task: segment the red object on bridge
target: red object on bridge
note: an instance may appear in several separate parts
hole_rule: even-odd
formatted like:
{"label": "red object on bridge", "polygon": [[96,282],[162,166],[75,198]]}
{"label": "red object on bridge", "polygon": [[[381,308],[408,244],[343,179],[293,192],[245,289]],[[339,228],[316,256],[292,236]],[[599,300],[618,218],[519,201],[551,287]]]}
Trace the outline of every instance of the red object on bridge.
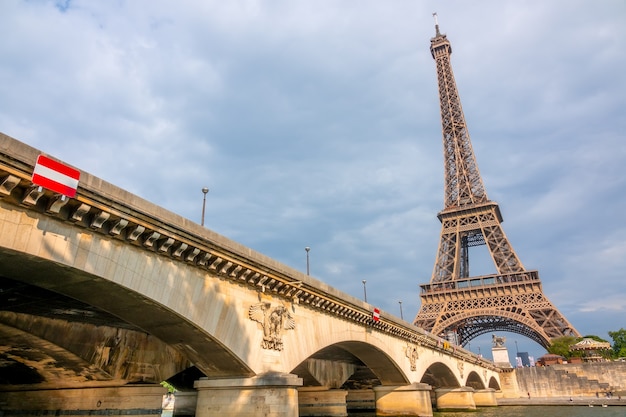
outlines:
{"label": "red object on bridge", "polygon": [[62,194],[71,198],[75,197],[77,190],[80,175],[80,171],[66,165],[60,163],[43,155],[39,155],[36,163],[32,177],[33,184],[41,186],[57,193]]}
{"label": "red object on bridge", "polygon": [[374,308],[373,312],[372,317],[375,322],[378,322],[380,319],[380,310],[378,308]]}

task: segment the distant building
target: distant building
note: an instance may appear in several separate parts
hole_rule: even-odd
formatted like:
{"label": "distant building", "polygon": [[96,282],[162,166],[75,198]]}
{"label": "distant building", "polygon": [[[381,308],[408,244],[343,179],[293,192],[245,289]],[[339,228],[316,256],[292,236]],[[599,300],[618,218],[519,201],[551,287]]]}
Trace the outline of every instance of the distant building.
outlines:
{"label": "distant building", "polygon": [[517,357],[520,358],[521,366],[524,367],[528,367],[532,366],[531,363],[530,359],[529,354],[528,352],[517,352]]}
{"label": "distant building", "polygon": [[547,354],[540,357],[537,361],[537,366],[547,366],[557,364],[563,364],[564,360],[563,356],[558,355],[554,354]]}

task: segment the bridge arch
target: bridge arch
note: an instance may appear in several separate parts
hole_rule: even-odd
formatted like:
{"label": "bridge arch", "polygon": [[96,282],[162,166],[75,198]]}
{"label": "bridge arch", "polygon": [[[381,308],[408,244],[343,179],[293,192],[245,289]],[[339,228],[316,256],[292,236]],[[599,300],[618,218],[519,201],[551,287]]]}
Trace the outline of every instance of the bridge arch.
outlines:
{"label": "bridge arch", "polygon": [[[362,341],[340,341],[319,350],[299,364],[299,365],[291,371],[304,379],[304,385],[325,385],[331,388],[339,388],[351,377],[355,375],[356,381],[351,381],[352,384],[375,385],[407,385],[410,381],[394,360],[381,348]],[[358,376],[354,374],[358,372]]]}
{"label": "bridge arch", "polygon": [[[154,382],[144,374],[142,378],[146,382],[158,383],[184,370],[192,362],[208,377],[237,376],[253,376],[253,372],[248,365],[213,335],[203,331],[179,313],[125,286],[80,269],[61,264],[52,260],[0,247],[0,276],[11,277],[3,280],[3,284],[16,288],[16,284],[7,284],[11,281],[19,283],[21,293],[36,294],[38,298],[29,301],[41,303],[39,314],[49,317],[41,333],[32,336],[44,338],[46,329],[53,335],[52,327],[64,326],[58,322],[70,323],[75,332],[90,326],[91,343],[97,349],[99,345],[108,349],[97,351],[81,352],[94,364],[107,362],[104,357],[113,358],[115,348],[124,349],[129,347],[122,344],[122,340],[130,338],[129,334],[135,334],[134,339],[150,336],[154,342],[140,342],[141,347],[160,344],[164,350],[170,349],[179,353],[171,353],[169,358],[178,364],[173,367],[164,364],[162,370],[171,369],[172,375],[154,374]],[[80,356],[70,338],[60,338],[49,342]],[[40,317],[21,318],[21,322],[11,319],[17,327],[28,328],[27,322],[34,320],[44,323]],[[98,320],[109,320],[113,330],[105,331]],[[211,283],[205,282],[204,291],[210,292]],[[237,332],[237,320],[230,323]],[[243,346],[250,346],[249,342],[241,341]],[[157,281],[147,284],[157,286]],[[240,329],[245,325],[239,323]],[[245,335],[241,329],[240,334]]]}
{"label": "bridge arch", "polygon": [[495,377],[491,376],[489,380],[488,388],[492,388],[497,391],[502,390],[498,381]]}
{"label": "bridge arch", "polygon": [[461,386],[459,381],[452,370],[446,365],[440,362],[435,362],[427,368],[420,381],[421,383],[425,383],[430,385],[434,388],[446,387],[447,388],[456,388]]}
{"label": "bridge arch", "polygon": [[473,388],[477,390],[480,389],[485,389],[485,384],[477,372],[473,371],[471,371],[468,375],[466,380],[465,385]]}

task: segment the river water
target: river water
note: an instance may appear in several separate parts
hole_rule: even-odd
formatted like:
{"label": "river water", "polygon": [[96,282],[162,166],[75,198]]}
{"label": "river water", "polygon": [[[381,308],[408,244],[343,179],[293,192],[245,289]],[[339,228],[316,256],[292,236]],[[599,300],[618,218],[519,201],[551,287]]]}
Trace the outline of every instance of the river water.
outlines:
{"label": "river water", "polygon": [[482,408],[475,412],[434,413],[434,417],[597,417],[626,417],[626,407],[616,406],[601,407],[599,404],[593,407],[576,405],[569,405],[567,406],[504,406],[489,408]]}
{"label": "river water", "polygon": [[[476,411],[468,412],[435,412],[433,417],[626,417],[626,407],[622,406],[613,406],[603,407],[596,405],[593,407],[577,405],[569,405],[565,406],[502,406],[496,407],[480,408]],[[357,414],[349,414],[350,417],[374,417],[375,413],[359,413]]]}

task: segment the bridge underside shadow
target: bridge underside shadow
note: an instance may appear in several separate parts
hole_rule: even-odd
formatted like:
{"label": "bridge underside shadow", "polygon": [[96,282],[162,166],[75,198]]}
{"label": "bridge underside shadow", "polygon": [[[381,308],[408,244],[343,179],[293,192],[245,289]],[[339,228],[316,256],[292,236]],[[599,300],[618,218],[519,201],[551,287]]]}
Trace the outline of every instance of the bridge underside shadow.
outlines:
{"label": "bridge underside shadow", "polygon": [[[161,383],[195,364],[202,375],[213,377],[250,376],[254,373],[224,346],[209,335],[163,307],[134,292],[110,282],[60,264],[2,248],[0,252],[0,325],[0,385],[10,386],[19,381],[50,389],[55,371],[49,367],[51,363],[77,377],[66,379],[61,386],[70,385],[74,382],[99,381],[110,383]],[[39,346],[36,356],[30,347]]]}
{"label": "bridge underside shadow", "polygon": [[384,385],[403,385],[409,382],[393,360],[386,354],[377,348],[362,342],[346,342],[337,343],[320,350],[295,368],[292,372],[303,379],[303,386],[322,386],[333,389],[369,389],[375,386]]}

